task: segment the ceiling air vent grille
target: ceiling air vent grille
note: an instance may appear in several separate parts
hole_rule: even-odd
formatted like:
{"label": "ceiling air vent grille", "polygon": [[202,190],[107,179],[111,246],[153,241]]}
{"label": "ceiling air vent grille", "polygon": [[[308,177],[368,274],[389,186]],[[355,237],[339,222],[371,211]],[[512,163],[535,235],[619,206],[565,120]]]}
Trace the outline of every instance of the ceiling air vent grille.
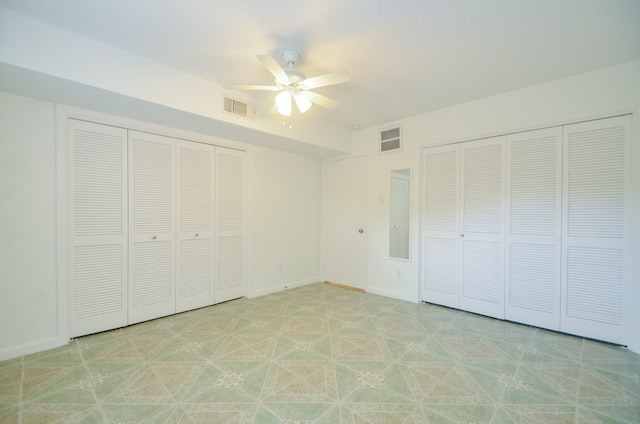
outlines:
{"label": "ceiling air vent grille", "polygon": [[402,145],[401,140],[401,129],[399,126],[393,128],[382,130],[380,132],[380,145],[380,153],[386,153],[401,150]]}
{"label": "ceiling air vent grille", "polygon": [[251,105],[229,97],[224,97],[224,111],[231,114],[247,118],[253,118],[253,108]]}

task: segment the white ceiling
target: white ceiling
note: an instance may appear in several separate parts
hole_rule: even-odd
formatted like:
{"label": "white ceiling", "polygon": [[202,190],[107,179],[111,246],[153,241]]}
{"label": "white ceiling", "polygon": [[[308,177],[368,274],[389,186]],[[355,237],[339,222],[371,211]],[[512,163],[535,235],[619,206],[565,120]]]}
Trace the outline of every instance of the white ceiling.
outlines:
{"label": "white ceiling", "polygon": [[[284,50],[297,49],[302,56],[298,66],[308,77],[337,70],[347,70],[352,76],[352,83],[316,90],[341,102],[339,108],[331,112],[314,106],[308,113],[311,119],[331,120],[342,125],[369,127],[472,100],[640,58],[640,0],[212,0],[112,0],[0,0],[2,6],[220,84],[272,84],[272,77],[254,56],[268,53],[279,59]],[[255,92],[256,101],[273,97],[271,92]]]}

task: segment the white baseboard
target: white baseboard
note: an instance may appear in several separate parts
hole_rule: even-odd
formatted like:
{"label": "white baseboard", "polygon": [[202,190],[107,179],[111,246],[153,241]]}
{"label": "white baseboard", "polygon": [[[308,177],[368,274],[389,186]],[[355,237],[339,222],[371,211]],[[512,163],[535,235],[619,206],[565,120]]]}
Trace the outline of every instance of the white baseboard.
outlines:
{"label": "white baseboard", "polygon": [[313,277],[313,278],[286,283],[281,284],[274,286],[266,288],[262,288],[258,290],[250,290],[247,296],[249,298],[253,298],[275,293],[294,288],[303,286],[314,283],[320,282],[322,281],[320,277]]}
{"label": "white baseboard", "polygon": [[419,303],[419,298],[418,294],[412,295],[405,293],[384,289],[372,287],[367,287],[366,292],[383,296],[395,299],[402,300],[414,303]]}
{"label": "white baseboard", "polygon": [[0,348],[0,361],[16,358],[21,356],[39,352],[59,347],[67,344],[69,340],[56,337],[52,337],[20,345],[4,348]]}

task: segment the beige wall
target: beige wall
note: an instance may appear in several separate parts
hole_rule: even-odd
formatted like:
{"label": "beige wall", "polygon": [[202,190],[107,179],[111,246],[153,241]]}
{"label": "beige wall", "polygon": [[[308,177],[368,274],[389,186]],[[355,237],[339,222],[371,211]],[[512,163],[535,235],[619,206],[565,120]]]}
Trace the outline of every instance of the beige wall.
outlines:
{"label": "beige wall", "polygon": [[0,92],[0,359],[10,356],[14,350],[39,350],[57,345],[56,241],[55,130],[55,110],[53,104]]}

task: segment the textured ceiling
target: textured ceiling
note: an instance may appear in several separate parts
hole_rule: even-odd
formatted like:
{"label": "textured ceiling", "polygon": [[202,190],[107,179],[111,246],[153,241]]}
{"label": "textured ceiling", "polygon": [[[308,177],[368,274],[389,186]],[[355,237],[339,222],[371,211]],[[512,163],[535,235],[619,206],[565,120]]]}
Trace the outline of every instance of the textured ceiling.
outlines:
{"label": "textured ceiling", "polygon": [[[309,119],[331,120],[342,125],[373,126],[476,99],[640,58],[640,0],[295,0],[179,0],[106,1],[102,0],[0,0],[2,6],[221,84],[272,84],[272,77],[254,56],[268,53],[279,59],[283,50],[296,49],[302,54],[298,66],[308,77],[337,70],[347,70],[352,76],[351,84],[322,88],[316,91],[340,101],[340,107],[332,112],[313,107]],[[273,92],[259,92],[254,95],[257,100],[273,97]]]}

